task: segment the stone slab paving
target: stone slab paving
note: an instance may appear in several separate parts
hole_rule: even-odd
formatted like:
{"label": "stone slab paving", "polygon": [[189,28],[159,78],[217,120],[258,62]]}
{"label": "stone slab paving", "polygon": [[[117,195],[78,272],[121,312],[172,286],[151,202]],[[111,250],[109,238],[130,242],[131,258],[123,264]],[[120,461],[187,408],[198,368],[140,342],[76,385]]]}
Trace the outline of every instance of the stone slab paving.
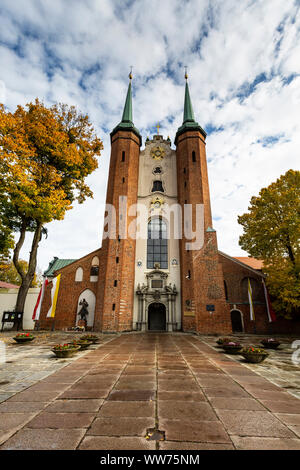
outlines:
{"label": "stone slab paving", "polygon": [[[300,354],[297,355],[298,365],[293,362],[292,357],[300,346],[300,337],[294,337],[290,335],[275,335],[276,339],[281,343],[277,350],[267,350],[269,354],[268,358],[258,366],[257,364],[244,364],[250,369],[279,386],[290,393],[295,397],[300,398]],[[248,345],[262,347],[261,340],[267,336],[256,335],[234,334],[232,337],[234,341],[238,341],[245,346]],[[216,346],[216,336],[201,336],[201,340],[214,347]],[[242,357],[238,356],[234,358],[238,361],[243,361]],[[298,345],[293,343],[298,341]]]}
{"label": "stone slab paving", "polygon": [[[70,362],[24,390],[20,390],[0,405],[0,450],[31,449],[128,450],[139,449],[143,450],[262,449],[300,449],[300,400],[243,364],[214,348],[199,336],[180,333],[128,333],[116,337]],[[163,431],[165,441],[147,439],[153,429]]]}
{"label": "stone slab paving", "polygon": [[[64,367],[75,360],[75,357],[68,359],[57,359],[52,352],[51,349],[55,344],[69,342],[80,337],[83,333],[75,332],[44,332],[40,331],[34,332],[35,341],[25,344],[16,343],[13,339],[17,332],[5,331],[0,333],[0,403],[15,395],[16,393],[26,389],[32,385]],[[107,342],[115,336],[109,335],[104,335],[98,334],[100,343]],[[77,358],[87,353],[83,351],[77,354]],[[52,387],[46,386],[45,391],[49,391]]]}

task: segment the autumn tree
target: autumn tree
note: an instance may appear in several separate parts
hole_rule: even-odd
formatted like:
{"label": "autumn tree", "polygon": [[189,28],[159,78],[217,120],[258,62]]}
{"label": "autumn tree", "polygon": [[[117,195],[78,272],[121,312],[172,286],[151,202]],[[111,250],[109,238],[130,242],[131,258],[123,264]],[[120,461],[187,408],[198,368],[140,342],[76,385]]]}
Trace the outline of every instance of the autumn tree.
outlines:
{"label": "autumn tree", "polygon": [[[12,260],[8,260],[1,263],[0,266],[0,281],[6,282],[20,286],[22,282],[22,279],[15,267]],[[37,287],[41,286],[42,282],[42,277],[41,272],[35,272],[34,277],[29,287]],[[25,274],[28,270],[29,266],[27,261],[20,258],[19,263]]]}
{"label": "autumn tree", "polygon": [[264,260],[264,270],[267,275],[266,282],[270,292],[275,297],[274,306],[277,312],[283,312],[286,317],[290,318],[300,313],[300,254],[299,250],[300,230],[300,171],[289,170],[268,187],[261,190],[258,197],[251,197],[249,212],[238,217],[238,222],[243,226],[244,232],[239,241],[241,247],[252,256]]}
{"label": "autumn tree", "polygon": [[[0,231],[2,225],[8,233],[17,232],[18,236],[13,252],[13,262],[22,280],[17,299],[16,311],[23,311],[27,293],[35,275],[38,245],[46,230],[44,226],[53,220],[63,220],[66,211],[72,209],[72,204],[76,199],[80,204],[88,197],[92,197],[92,192],[84,179],[98,167],[96,155],[100,155],[102,143],[96,135],[87,115],[80,114],[75,107],[61,104],[48,108],[36,98],[35,103],[29,103],[25,107],[19,106],[13,114],[0,105],[0,160],[1,216]],[[27,272],[18,258],[27,232],[33,232],[33,239],[28,264]]]}

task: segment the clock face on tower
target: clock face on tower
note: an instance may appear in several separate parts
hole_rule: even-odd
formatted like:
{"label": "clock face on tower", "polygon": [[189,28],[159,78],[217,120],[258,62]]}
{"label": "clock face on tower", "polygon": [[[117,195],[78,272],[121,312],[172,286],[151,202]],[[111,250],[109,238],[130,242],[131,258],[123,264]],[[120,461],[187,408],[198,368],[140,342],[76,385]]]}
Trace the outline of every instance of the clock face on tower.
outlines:
{"label": "clock face on tower", "polygon": [[165,154],[165,150],[161,147],[157,146],[158,147],[154,147],[151,151],[151,154],[152,158],[156,160],[160,160],[164,158]]}

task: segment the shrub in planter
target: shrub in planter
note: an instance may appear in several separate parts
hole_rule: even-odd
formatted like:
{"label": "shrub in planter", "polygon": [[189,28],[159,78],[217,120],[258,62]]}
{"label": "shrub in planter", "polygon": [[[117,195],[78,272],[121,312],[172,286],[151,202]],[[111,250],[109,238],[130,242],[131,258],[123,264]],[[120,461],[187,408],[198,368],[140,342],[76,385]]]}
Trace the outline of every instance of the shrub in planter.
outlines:
{"label": "shrub in planter", "polygon": [[265,348],[270,349],[277,349],[278,347],[281,343],[277,340],[273,338],[266,338],[261,341],[261,343]]}
{"label": "shrub in planter", "polygon": [[35,339],[35,337],[30,333],[19,333],[13,338],[16,342],[21,343],[26,343],[31,341]]}
{"label": "shrub in planter", "polygon": [[52,350],[57,357],[61,358],[70,357],[74,355],[80,348],[80,346],[66,343],[67,344],[61,344],[55,345],[52,349]]}
{"label": "shrub in planter", "polygon": [[231,342],[231,338],[223,337],[219,338],[216,342],[219,346],[221,346],[225,343],[227,343]]}
{"label": "shrub in planter", "polygon": [[99,341],[99,337],[97,335],[87,334],[85,335],[80,337],[79,341],[88,341],[92,343],[95,343]]}
{"label": "shrub in planter", "polygon": [[226,353],[231,354],[237,354],[241,351],[243,347],[240,343],[236,342],[230,341],[231,342],[223,343],[222,347]]}
{"label": "shrub in planter", "polygon": [[69,343],[71,345],[78,346],[81,350],[86,349],[92,344],[93,344],[92,341],[90,341],[78,339],[79,340],[74,340],[73,342]]}
{"label": "shrub in planter", "polygon": [[259,363],[263,361],[267,358],[269,354],[263,349],[262,348],[250,347],[246,347],[248,348],[243,348],[240,354],[245,358],[247,362],[254,363]]}

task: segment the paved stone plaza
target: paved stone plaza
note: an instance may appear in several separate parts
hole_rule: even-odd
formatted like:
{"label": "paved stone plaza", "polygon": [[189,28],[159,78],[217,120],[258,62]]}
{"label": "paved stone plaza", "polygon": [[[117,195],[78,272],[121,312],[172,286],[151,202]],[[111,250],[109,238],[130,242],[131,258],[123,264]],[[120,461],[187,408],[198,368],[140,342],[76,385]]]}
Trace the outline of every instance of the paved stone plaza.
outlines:
{"label": "paved stone plaza", "polygon": [[[272,352],[264,364],[246,366],[240,358],[226,355],[219,349],[214,347],[216,338],[182,333],[133,333],[118,335],[99,335],[101,344],[68,360],[55,359],[48,346],[71,339],[69,333],[38,333],[36,344],[17,346],[11,344],[11,334],[1,334],[7,344],[6,362],[0,365],[0,449],[150,449],[174,450],[229,449],[300,449],[300,400],[296,397],[299,390],[299,366],[293,365],[289,357],[292,350],[288,339],[282,352]],[[148,429],[163,431],[165,440],[160,441],[145,438]],[[286,361],[283,379],[279,379],[280,361]],[[253,338],[242,336],[244,345],[253,342]],[[277,379],[285,382],[276,384]],[[290,381],[294,384],[287,388]]]}

